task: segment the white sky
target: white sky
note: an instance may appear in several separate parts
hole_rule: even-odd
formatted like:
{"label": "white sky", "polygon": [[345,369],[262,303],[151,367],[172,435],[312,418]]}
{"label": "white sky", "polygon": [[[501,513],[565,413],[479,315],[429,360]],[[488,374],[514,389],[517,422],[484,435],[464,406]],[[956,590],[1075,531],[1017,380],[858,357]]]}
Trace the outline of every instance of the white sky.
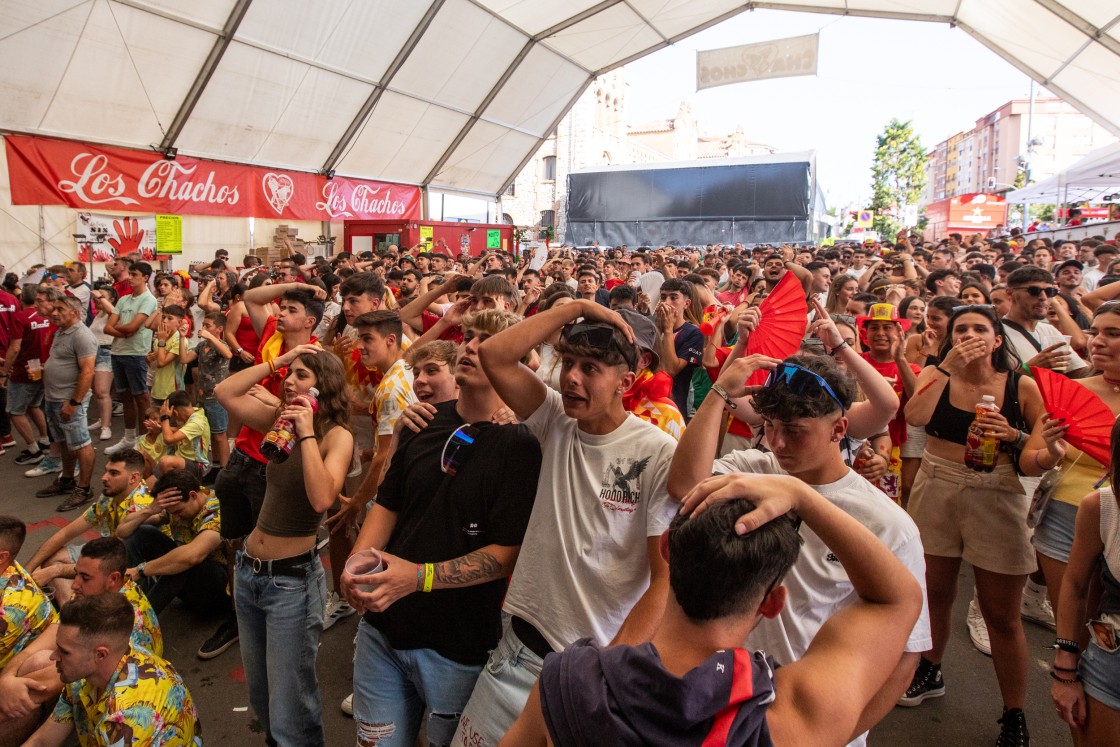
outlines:
{"label": "white sky", "polygon": [[[781,151],[816,150],[819,179],[830,207],[862,202],[870,196],[870,168],[877,136],[892,117],[912,121],[927,150],[956,132],[973,128],[975,120],[1011,99],[1028,95],[1030,79],[964,32],[941,24],[761,10],[745,13],[627,66],[627,117],[631,123],[676,116],[681,99],[690,101],[697,119],[716,133],[732,132],[741,122],[749,139],[775,146]],[[812,33],[820,30],[818,75],[735,84],[697,92],[695,52]],[[1038,88],[1035,95],[1050,95]]]}

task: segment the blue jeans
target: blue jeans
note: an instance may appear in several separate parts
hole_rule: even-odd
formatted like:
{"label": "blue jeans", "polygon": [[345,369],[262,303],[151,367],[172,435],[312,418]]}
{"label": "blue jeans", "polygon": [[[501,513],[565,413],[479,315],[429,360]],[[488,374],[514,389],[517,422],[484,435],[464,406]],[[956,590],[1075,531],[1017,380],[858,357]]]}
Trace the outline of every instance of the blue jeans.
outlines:
{"label": "blue jeans", "polygon": [[428,709],[427,736],[429,744],[435,746],[450,745],[461,713],[469,698],[482,667],[457,663],[429,649],[395,650],[377,629],[363,620],[358,628],[354,661],[354,696],[353,703],[358,745],[375,744],[379,747],[411,747],[416,741],[424,711]]}
{"label": "blue jeans", "polygon": [[280,575],[255,574],[243,563],[239,552],[235,586],[235,599],[240,645],[251,705],[267,734],[281,747],[315,747],[324,745],[321,701],[316,671],[316,660],[326,598],[325,573],[318,557],[302,566],[307,575],[303,577]]}
{"label": "blue jeans", "polygon": [[454,740],[454,745],[469,745],[473,747],[495,747],[523,710],[533,685],[539,678],[544,661],[521,642],[508,624],[496,648],[492,651],[467,705],[463,711]]}

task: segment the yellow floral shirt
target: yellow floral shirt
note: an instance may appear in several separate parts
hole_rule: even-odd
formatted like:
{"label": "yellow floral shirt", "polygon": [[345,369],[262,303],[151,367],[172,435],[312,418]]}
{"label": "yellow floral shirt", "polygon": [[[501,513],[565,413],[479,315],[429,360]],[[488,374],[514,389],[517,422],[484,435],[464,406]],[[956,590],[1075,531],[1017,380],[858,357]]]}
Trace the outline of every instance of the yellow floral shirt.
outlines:
{"label": "yellow floral shirt", "polygon": [[97,529],[103,537],[114,536],[121,521],[129,514],[143,509],[151,504],[152,498],[148,492],[147,485],[142,481],[125,499],[121,500],[102,494],[95,503],[91,504],[84,512],[83,517],[90,526]]}
{"label": "yellow floral shirt", "polygon": [[[218,500],[212,491],[204,488],[202,492],[206,494],[207,498],[203,507],[196,516],[184,521],[172,517],[160,527],[164,534],[180,545],[187,545],[196,537],[204,531],[209,530],[220,533],[220,508]],[[226,557],[224,552],[220,546],[211,553],[210,558],[225,565]]]}
{"label": "yellow floral shirt", "polygon": [[86,679],[66,684],[50,718],[59,723],[73,723],[80,747],[202,747],[201,728],[190,693],[171,664],[145,650],[132,647],[102,693]]}
{"label": "yellow floral shirt", "polygon": [[369,412],[374,417],[376,435],[381,436],[391,435],[397,420],[406,408],[417,401],[413,389],[413,373],[403,359],[398,359],[387,371],[378,385]]}
{"label": "yellow floral shirt", "polygon": [[3,623],[0,629],[0,669],[6,666],[13,657],[25,648],[58,619],[53,605],[27,572],[19,563],[13,562],[5,571],[0,581],[3,597],[1,614]]}
{"label": "yellow floral shirt", "polygon": [[132,605],[135,613],[134,627],[130,640],[133,648],[141,648],[159,657],[163,657],[163,643],[162,634],[156,614],[145,594],[130,578],[126,577],[125,584],[121,587],[121,592]]}

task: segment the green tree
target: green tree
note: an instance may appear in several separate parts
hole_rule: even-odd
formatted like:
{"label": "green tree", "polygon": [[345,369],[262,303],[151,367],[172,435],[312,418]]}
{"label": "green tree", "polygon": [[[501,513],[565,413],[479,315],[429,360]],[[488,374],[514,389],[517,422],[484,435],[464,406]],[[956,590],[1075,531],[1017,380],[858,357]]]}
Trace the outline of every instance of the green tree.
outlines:
{"label": "green tree", "polygon": [[896,233],[902,226],[898,220],[906,206],[917,204],[926,183],[925,163],[926,151],[910,123],[892,119],[877,138],[877,143],[872,166],[872,202],[870,206],[875,212],[874,229],[879,232],[881,239],[893,241]]}

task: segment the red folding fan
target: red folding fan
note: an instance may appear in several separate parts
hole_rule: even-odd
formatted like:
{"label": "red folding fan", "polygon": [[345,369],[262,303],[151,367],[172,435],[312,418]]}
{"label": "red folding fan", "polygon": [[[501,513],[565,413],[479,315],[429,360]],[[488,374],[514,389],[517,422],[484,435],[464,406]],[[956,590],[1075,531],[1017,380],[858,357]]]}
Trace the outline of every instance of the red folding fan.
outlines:
{"label": "red folding fan", "polygon": [[[759,305],[761,319],[755,330],[751,332],[747,340],[745,353],[764,355],[779,359],[784,359],[796,353],[802,343],[808,323],[808,308],[804,289],[794,273],[787,271],[779,281],[773,290]],[[764,384],[769,371],[762,369],[754,373],[747,381],[748,386]]]}
{"label": "red folding fan", "polygon": [[1116,422],[1116,417],[1097,394],[1073,380],[1045,368],[1032,367],[1031,372],[1040,390],[1046,411],[1058,418],[1064,418],[1069,427],[1064,439],[1106,467],[1110,464],[1110,444],[1111,432]]}

